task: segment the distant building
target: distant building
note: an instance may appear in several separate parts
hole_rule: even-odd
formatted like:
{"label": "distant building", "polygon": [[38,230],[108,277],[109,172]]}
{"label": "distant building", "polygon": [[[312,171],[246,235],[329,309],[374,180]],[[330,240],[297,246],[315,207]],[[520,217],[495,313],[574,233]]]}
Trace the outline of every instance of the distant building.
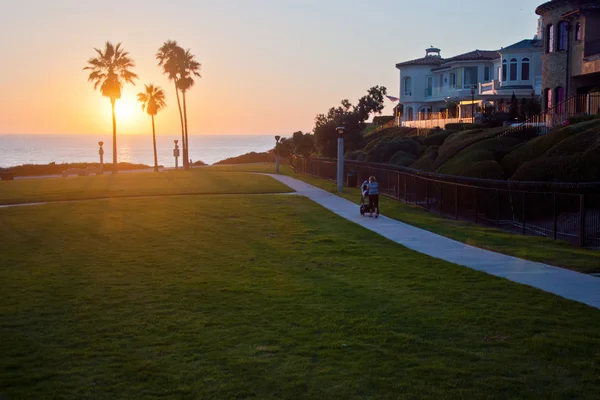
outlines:
{"label": "distant building", "polygon": [[586,94],[595,89],[600,89],[600,0],[553,0],[539,6],[535,13],[541,16],[541,28],[543,40],[542,71],[543,100],[545,109],[549,109],[568,98],[580,94]]}
{"label": "distant building", "polygon": [[[459,117],[471,117],[472,98],[478,106],[487,105],[496,106],[503,103],[508,104],[513,94],[520,98],[525,97],[540,96],[542,91],[541,64],[542,41],[536,38],[529,40],[524,40],[499,50],[476,50],[446,59],[442,58],[440,49],[433,47],[426,49],[425,57],[396,64],[396,68],[400,70],[400,102],[403,106],[403,122],[444,116]],[[459,110],[451,109],[453,104],[460,104]]]}

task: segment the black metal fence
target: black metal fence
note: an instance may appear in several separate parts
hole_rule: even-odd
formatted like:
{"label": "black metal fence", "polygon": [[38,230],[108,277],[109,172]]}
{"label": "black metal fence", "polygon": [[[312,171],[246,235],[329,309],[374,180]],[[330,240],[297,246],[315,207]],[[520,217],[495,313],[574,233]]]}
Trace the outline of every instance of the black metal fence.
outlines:
{"label": "black metal fence", "polygon": [[[381,194],[414,205],[450,218],[467,221],[482,225],[497,227],[515,233],[533,236],[541,236],[566,241],[574,245],[600,250],[600,183],[563,183],[503,181],[467,178],[429,173],[391,165],[346,160],[344,164],[344,176],[346,181],[349,172],[354,171],[357,175],[357,186],[372,175],[377,177]],[[337,164],[335,160],[313,158],[295,160],[295,171],[331,181],[336,179]]]}

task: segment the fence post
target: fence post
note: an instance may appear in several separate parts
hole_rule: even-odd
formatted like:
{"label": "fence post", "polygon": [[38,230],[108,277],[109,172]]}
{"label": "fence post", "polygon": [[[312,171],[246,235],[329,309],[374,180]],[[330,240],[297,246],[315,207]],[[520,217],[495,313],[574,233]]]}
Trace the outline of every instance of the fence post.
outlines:
{"label": "fence post", "polygon": [[399,191],[400,185],[400,174],[401,173],[397,172],[397,189],[398,187],[397,195],[397,199],[400,200],[400,195]]}
{"label": "fence post", "polygon": [[427,180],[425,180],[425,188],[426,206],[426,210],[429,211],[429,190],[428,192],[429,181]]}
{"label": "fence post", "polygon": [[459,186],[456,184],[454,184],[455,190],[455,219],[458,220],[459,206]]}
{"label": "fence post", "polygon": [[475,189],[475,194],[474,198],[475,204],[475,222],[477,225],[478,221],[478,191],[476,186]]}
{"label": "fence post", "polygon": [[591,115],[592,114],[591,109],[591,96],[588,92],[586,100],[586,113],[587,115]]}
{"label": "fence post", "polygon": [[500,190],[496,189],[496,222],[498,227],[500,224],[500,204],[499,195],[499,191]]}
{"label": "fence post", "polygon": [[581,247],[585,247],[585,219],[586,215],[585,204],[585,196],[584,194],[580,194],[580,213],[579,234],[579,246]]}
{"label": "fence post", "polygon": [[555,241],[557,238],[557,210],[556,197],[556,193],[553,193],[553,237]]}
{"label": "fence post", "polygon": [[440,182],[440,188],[439,205],[439,212],[441,216],[443,213],[443,184],[444,183]]}
{"label": "fence post", "polygon": [[522,235],[525,235],[526,227],[526,193],[524,190],[522,193]]}
{"label": "fence post", "polygon": [[405,199],[405,203],[408,203],[408,190],[407,179],[407,175],[403,175],[404,179],[404,185]]}

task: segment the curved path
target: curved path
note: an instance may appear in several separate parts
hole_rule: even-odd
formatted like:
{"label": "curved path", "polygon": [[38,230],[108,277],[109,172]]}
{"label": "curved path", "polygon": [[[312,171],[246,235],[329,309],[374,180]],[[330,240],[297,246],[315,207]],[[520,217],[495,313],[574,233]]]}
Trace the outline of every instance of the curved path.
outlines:
{"label": "curved path", "polygon": [[517,258],[474,247],[380,215],[378,219],[360,216],[358,205],[331,193],[290,177],[282,175],[266,174],[287,185],[298,193],[316,202],[327,209],[345,218],[404,246],[429,256],[447,261],[543,290],[559,296],[586,304],[600,309],[600,279],[592,276],[544,264]]}

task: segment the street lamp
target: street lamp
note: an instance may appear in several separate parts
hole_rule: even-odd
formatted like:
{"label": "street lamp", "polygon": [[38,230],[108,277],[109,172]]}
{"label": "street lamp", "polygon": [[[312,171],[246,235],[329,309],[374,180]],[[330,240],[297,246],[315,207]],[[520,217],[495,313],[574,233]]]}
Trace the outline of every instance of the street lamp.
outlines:
{"label": "street lamp", "polygon": [[99,143],[98,141],[99,148],[100,166],[100,170],[103,171],[103,159],[104,151],[102,145],[103,147],[104,142],[100,141]]}
{"label": "street lamp", "polygon": [[278,173],[279,173],[279,161],[280,163],[279,156],[279,141],[281,137],[278,135],[276,135],[275,138],[276,142],[275,151],[276,160],[275,161],[275,172]]}
{"label": "street lamp", "polygon": [[471,105],[472,123],[475,123],[474,103],[474,97],[476,88],[475,85],[472,85],[471,88],[472,101]]}
{"label": "street lamp", "polygon": [[179,140],[174,140],[174,144],[173,155],[175,158],[175,168],[178,169],[178,158],[180,154],[179,150],[178,141]]}
{"label": "street lamp", "polygon": [[342,193],[343,189],[343,182],[344,160],[344,148],[343,135],[345,130],[345,126],[340,126],[335,129],[338,134],[338,144],[337,167],[337,187],[338,193]]}

